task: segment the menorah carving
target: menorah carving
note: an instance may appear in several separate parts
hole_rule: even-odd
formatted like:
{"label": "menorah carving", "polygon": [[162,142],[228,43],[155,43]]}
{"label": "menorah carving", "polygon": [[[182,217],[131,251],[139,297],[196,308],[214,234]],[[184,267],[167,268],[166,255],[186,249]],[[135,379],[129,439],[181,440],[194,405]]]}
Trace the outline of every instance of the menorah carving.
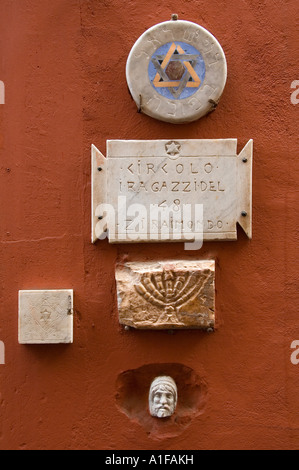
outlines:
{"label": "menorah carving", "polygon": [[141,276],[140,282],[134,286],[137,293],[141,296],[148,302],[163,309],[161,314],[156,323],[161,323],[179,325],[184,325],[179,318],[179,311],[182,306],[201,294],[212,275],[211,271],[207,269],[198,273],[190,272],[177,272],[170,270],[163,270],[162,272],[144,273]]}

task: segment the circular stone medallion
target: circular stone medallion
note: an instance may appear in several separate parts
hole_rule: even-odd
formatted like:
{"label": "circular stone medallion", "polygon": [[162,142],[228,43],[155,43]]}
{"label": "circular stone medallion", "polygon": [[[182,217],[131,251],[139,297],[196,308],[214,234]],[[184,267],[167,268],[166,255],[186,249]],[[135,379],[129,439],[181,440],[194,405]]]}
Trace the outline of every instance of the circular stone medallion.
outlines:
{"label": "circular stone medallion", "polygon": [[131,50],[127,61],[126,72],[127,82],[133,98],[139,110],[152,117],[166,122],[179,123],[190,122],[196,120],[215,109],[225,86],[227,71],[225,55],[220,45],[213,35],[199,25],[187,21],[177,20],[158,24],[147,30],[136,42]]}

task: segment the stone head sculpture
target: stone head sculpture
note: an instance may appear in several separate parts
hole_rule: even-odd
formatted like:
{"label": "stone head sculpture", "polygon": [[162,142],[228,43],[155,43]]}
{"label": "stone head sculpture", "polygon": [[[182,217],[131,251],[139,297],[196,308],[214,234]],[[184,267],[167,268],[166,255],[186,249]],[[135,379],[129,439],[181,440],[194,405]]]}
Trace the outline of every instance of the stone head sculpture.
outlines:
{"label": "stone head sculpture", "polygon": [[149,394],[149,410],[151,415],[155,417],[162,418],[171,416],[174,412],[176,407],[177,401],[177,387],[175,381],[171,377],[167,376],[160,376],[155,378],[151,384]]}

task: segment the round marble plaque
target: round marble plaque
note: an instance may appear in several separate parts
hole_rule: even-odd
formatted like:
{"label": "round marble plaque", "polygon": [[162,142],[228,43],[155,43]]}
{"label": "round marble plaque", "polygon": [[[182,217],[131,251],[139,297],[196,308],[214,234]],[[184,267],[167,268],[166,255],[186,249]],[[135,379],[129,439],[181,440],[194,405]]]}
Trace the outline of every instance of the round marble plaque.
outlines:
{"label": "round marble plaque", "polygon": [[154,26],[143,33],[133,46],[128,57],[126,69],[126,74],[128,86],[139,111],[159,120],[174,123],[190,122],[198,119],[214,109],[218,103],[226,83],[227,71],[226,60],[222,48],[214,36],[202,27],[192,22],[174,19]]}

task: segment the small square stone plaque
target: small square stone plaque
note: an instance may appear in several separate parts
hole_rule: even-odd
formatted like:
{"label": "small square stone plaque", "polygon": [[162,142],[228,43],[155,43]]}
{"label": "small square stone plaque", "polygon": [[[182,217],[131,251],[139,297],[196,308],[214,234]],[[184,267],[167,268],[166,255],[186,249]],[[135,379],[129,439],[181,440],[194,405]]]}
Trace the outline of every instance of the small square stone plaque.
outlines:
{"label": "small square stone plaque", "polygon": [[67,289],[65,290],[23,290],[19,291],[19,344],[40,344],[73,343],[73,290]]}
{"label": "small square stone plaque", "polygon": [[210,260],[203,261],[189,261],[131,262],[117,268],[116,273],[119,317],[120,324],[131,327],[142,329],[182,329],[186,328],[207,329],[213,329],[215,324],[215,262]]}

